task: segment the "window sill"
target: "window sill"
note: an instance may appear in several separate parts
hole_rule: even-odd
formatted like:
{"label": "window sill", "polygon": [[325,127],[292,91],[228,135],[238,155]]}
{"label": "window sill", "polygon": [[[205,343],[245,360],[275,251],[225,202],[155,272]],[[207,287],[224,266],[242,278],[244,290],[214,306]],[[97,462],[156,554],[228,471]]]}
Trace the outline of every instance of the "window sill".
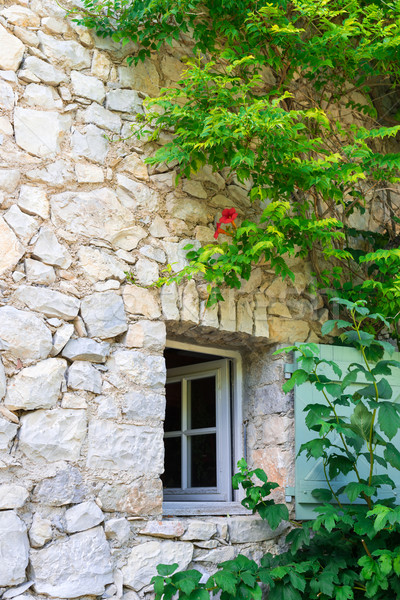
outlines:
{"label": "window sill", "polygon": [[242,506],[240,502],[163,502],[163,517],[174,516],[211,516],[252,515],[251,511]]}

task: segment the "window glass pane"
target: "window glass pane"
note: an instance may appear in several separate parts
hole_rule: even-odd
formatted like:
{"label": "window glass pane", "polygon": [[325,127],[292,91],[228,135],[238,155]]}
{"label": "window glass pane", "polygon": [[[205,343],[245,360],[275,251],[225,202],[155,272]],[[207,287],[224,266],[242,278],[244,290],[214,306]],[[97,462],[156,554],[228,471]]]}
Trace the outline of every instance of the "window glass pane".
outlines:
{"label": "window glass pane", "polygon": [[161,477],[164,487],[171,488],[181,488],[181,436],[177,437],[165,438],[165,461],[164,463],[165,469],[164,473]]}
{"label": "window glass pane", "polygon": [[165,431],[181,431],[181,391],[182,385],[181,381],[173,383],[168,383],[166,386],[166,412],[164,428]]}
{"label": "window glass pane", "polygon": [[203,378],[194,379],[189,382],[190,390],[190,398],[191,402],[190,407],[190,415],[191,415],[189,427],[193,429],[216,426],[216,387],[215,376]]}
{"label": "window glass pane", "polygon": [[216,468],[216,434],[206,434],[204,435],[198,435],[190,436],[189,441],[191,448],[191,487],[216,487],[217,483]]}

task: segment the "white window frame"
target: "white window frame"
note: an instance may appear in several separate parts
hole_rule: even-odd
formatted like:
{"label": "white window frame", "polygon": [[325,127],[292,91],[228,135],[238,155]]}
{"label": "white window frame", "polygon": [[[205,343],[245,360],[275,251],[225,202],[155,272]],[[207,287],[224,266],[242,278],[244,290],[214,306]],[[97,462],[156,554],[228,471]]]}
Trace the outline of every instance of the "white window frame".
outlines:
{"label": "white window frame", "polygon": [[[243,371],[241,354],[237,351],[208,347],[171,340],[167,340],[166,348],[183,350],[216,356],[230,360],[231,366],[231,388],[232,392],[231,405],[231,466],[230,470],[232,474],[236,472],[236,467],[238,460],[245,456],[244,441],[243,402]],[[233,490],[230,501],[187,501],[183,500],[177,501],[172,501],[172,495],[167,494],[163,506],[163,515],[176,515],[184,516],[205,515],[248,514],[247,510],[241,505],[240,501],[243,497],[243,490]],[[200,363],[194,367],[202,367],[206,370],[211,363]],[[187,368],[193,372],[194,368],[190,366],[181,368]]]}

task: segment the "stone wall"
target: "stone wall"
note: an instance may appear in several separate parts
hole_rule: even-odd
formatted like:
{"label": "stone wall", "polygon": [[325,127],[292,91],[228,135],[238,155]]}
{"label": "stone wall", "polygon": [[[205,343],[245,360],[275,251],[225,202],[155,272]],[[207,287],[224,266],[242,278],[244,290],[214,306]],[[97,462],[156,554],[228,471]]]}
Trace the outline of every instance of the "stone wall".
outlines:
{"label": "stone wall", "polygon": [[[273,534],[266,524],[248,515],[183,518],[162,517],[163,423],[165,408],[165,365],[163,354],[167,338],[242,351],[245,359],[244,421],[247,434],[247,455],[251,464],[261,466],[283,486],[293,483],[293,400],[282,395],[283,363],[270,355],[278,342],[319,341],[318,331],[327,314],[321,298],[308,292],[311,268],[308,264],[297,265],[295,283],[282,282],[265,266],[257,267],[239,292],[227,292],[224,304],[205,310],[206,290],[203,283],[191,281],[179,288],[148,289],[168,262],[177,270],[185,264],[184,245],[211,241],[222,208],[236,206],[240,216],[251,211],[245,187],[224,173],[213,173],[207,168],[175,189],[173,171],[165,166],[149,170],[143,159],[155,151],[155,145],[129,138],[131,124],[146,95],[156,95],[161,86],[176,83],[183,66],[180,59],[187,49],[175,46],[136,67],[127,68],[124,58],[133,50],[101,39],[68,21],[56,0],[5,0],[0,10],[0,476],[0,587],[4,598],[104,596],[134,600],[152,591],[149,582],[158,562],[175,562],[211,573],[216,564],[241,552],[256,558],[267,549],[280,550],[282,528]],[[126,283],[127,271],[133,271],[137,285]]]}

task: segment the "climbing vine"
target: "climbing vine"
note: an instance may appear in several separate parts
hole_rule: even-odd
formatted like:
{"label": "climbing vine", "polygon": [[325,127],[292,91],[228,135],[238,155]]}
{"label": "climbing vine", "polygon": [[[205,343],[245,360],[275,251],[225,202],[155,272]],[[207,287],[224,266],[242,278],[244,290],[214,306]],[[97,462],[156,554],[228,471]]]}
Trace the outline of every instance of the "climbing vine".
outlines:
{"label": "climbing vine", "polygon": [[[172,3],[166,0],[86,0],[76,19],[102,36],[111,36],[115,41],[136,42],[139,50],[127,60],[132,64],[145,59],[166,44],[192,39],[181,81],[175,88],[163,90],[159,98],[147,100],[146,112],[134,134],[156,144],[162,131],[174,131],[173,140],[159,147],[147,161],[151,164],[175,162],[179,177],[189,177],[207,163],[215,170],[225,169],[248,187],[249,197],[260,215],[257,220],[241,213],[229,235],[197,250],[188,248],[189,266],[179,274],[166,273],[160,284],[201,273],[210,284],[210,304],[222,299],[221,284],[237,288],[259,261],[269,261],[278,275],[293,277],[287,257],[310,257],[317,286],[332,289],[343,297],[366,299],[371,309],[387,316],[395,336],[400,313],[400,268],[398,188],[400,167],[398,140],[400,125],[400,3],[363,0],[275,0],[269,3],[257,0],[180,0]],[[377,218],[376,226],[362,225],[366,215]]]}

